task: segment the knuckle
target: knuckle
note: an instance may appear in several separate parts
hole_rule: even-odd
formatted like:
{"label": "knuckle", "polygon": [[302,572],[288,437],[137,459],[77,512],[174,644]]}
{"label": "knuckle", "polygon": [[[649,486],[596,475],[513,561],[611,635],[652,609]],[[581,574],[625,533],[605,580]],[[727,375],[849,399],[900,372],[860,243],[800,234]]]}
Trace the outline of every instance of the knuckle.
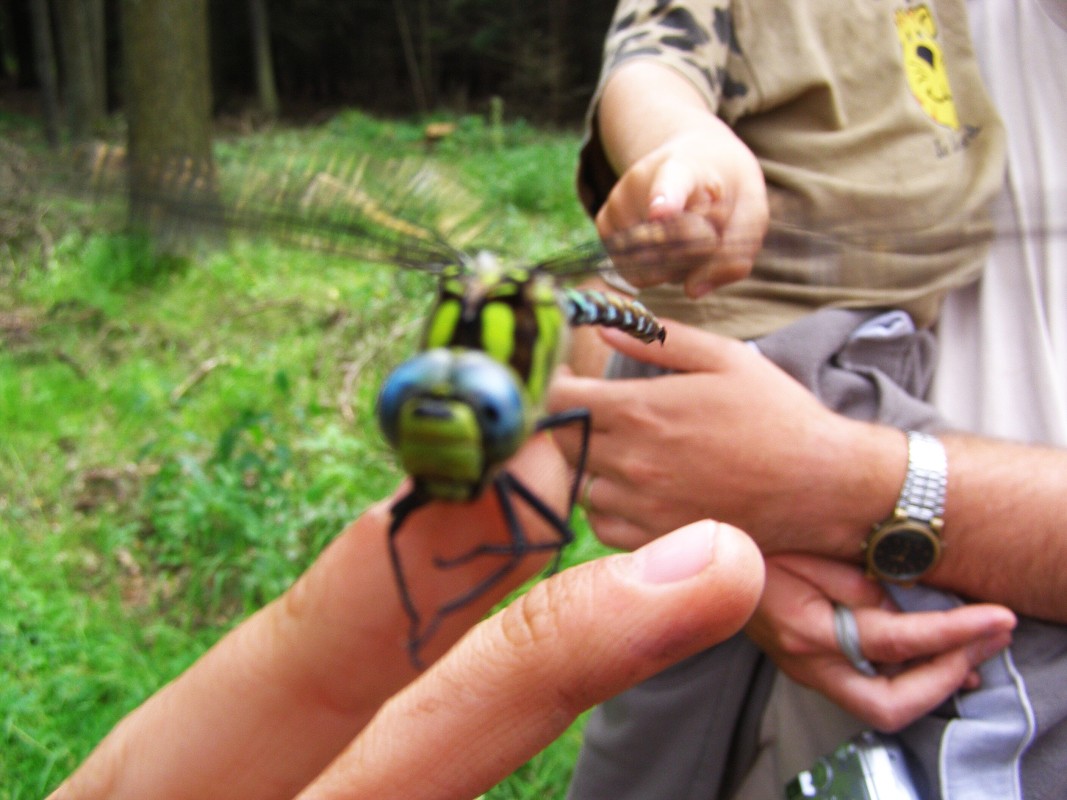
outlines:
{"label": "knuckle", "polygon": [[897,635],[890,632],[883,632],[880,636],[869,638],[864,647],[865,651],[870,650],[868,657],[873,658],[878,661],[896,664],[900,664],[914,659],[917,655],[914,645]]}
{"label": "knuckle", "polygon": [[883,733],[897,733],[906,726],[908,722],[906,715],[899,708],[887,707],[876,703],[868,720],[875,729]]}
{"label": "knuckle", "polygon": [[521,652],[533,650],[549,639],[554,617],[549,607],[542,603],[532,602],[529,594],[522,596],[508,606],[500,620],[501,643],[513,652]]}
{"label": "knuckle", "polygon": [[671,470],[661,462],[644,457],[634,456],[625,456],[620,463],[621,471],[628,481],[635,485],[647,487],[660,485],[671,480]]}
{"label": "knuckle", "polygon": [[813,654],[813,648],[811,642],[804,636],[799,634],[792,630],[777,630],[774,638],[777,644],[778,649],[785,655],[792,657],[808,656]]}
{"label": "knuckle", "polygon": [[[914,716],[912,706],[904,701],[898,692],[894,692],[891,684],[876,693],[868,692],[863,696],[860,716],[868,722],[874,729],[883,733],[894,733],[898,732],[909,724]],[[888,684],[888,679],[880,678],[875,680]]]}
{"label": "knuckle", "polygon": [[730,257],[716,263],[713,278],[715,286],[723,286],[738,281],[747,277],[751,270],[753,259],[733,253]]}
{"label": "knuckle", "polygon": [[549,697],[545,698],[546,705],[554,709],[552,716],[569,721],[590,704],[596,681],[589,685],[578,675],[571,674],[575,669],[572,658],[563,656],[569,650],[558,643],[562,640],[576,641],[580,637],[589,645],[588,632],[582,633],[584,615],[581,610],[591,607],[595,580],[591,577],[602,566],[595,564],[586,569],[563,573],[567,578],[542,581],[509,605],[500,616],[499,637],[491,637],[490,646],[497,661],[503,663],[509,681],[514,680],[516,673],[525,673],[525,680],[534,685],[552,687]]}
{"label": "knuckle", "polygon": [[520,651],[539,650],[547,642],[555,638],[565,621],[563,609],[571,608],[577,601],[574,595],[574,580],[546,580],[539,583],[509,605],[501,616],[501,632],[504,640],[510,648]]}

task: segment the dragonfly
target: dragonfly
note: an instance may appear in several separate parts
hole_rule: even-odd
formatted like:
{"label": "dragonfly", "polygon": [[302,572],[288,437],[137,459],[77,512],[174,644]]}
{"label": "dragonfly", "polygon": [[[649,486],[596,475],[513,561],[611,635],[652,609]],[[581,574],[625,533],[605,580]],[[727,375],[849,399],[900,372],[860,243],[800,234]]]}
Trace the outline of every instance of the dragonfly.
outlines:
{"label": "dragonfly", "polygon": [[[566,282],[612,269],[609,251],[639,264],[636,272],[662,279],[668,269],[680,270],[703,252],[692,243],[664,257],[664,248],[689,226],[711,227],[694,216],[639,226],[604,243],[591,242],[534,262],[510,261],[489,250],[470,250],[456,244],[480,234],[479,216],[455,205],[456,185],[424,167],[405,165],[385,170],[366,161],[334,160],[262,170],[243,164],[221,168],[189,159],[168,158],[139,165],[147,179],[136,193],[125,184],[126,155],[121,149],[103,148],[84,154],[92,186],[130,192],[142,221],[163,218],[182,232],[208,233],[235,230],[264,235],[295,246],[339,253],[359,260],[428,273],[437,278],[437,294],[428,311],[418,352],[387,375],[378,392],[376,414],[381,433],[411,481],[411,488],[393,503],[388,531],[389,553],[400,601],[409,620],[408,653],[413,666],[422,667],[421,652],[446,617],[482,597],[514,571],[528,554],[547,551],[553,555],[550,571],[557,569],[562,551],[575,537],[569,521],[577,504],[590,437],[590,416],[587,408],[545,413],[546,395],[553,372],[566,355],[569,329],[578,326],[614,327],[649,345],[663,342],[668,332],[638,300],[598,289],[572,287]],[[480,546],[453,559],[436,559],[436,566],[446,570],[488,555],[501,562],[476,585],[423,618],[413,598],[397,544],[411,515],[431,502],[468,503],[488,492],[494,493],[507,528],[507,544]],[[506,467],[508,461],[534,433],[569,425],[580,427],[581,444],[564,511],[556,511]],[[531,543],[519,519],[519,505],[525,505],[555,533],[552,542]]]}
{"label": "dragonfly", "polygon": [[[376,412],[381,433],[411,481],[409,489],[393,503],[387,538],[398,597],[409,621],[407,651],[413,666],[422,667],[421,652],[445,618],[490,592],[532,553],[549,552],[552,571],[575,534],[569,521],[578,500],[590,439],[590,411],[578,408],[548,415],[544,402],[553,371],[565,356],[569,328],[586,325],[617,328],[651,346],[664,341],[668,330],[641,303],[629,297],[568,285],[574,280],[626,266],[621,275],[637,286],[677,280],[723,243],[704,218],[686,214],[649,224],[539,260],[511,262],[492,252],[468,247],[482,230],[482,216],[472,212],[457,186],[424,166],[381,169],[366,159],[334,159],[264,171],[244,165],[230,170],[170,159],[147,166],[156,190],[137,199],[146,207],[200,228],[222,227],[261,233],[296,246],[340,253],[360,260],[428,273],[437,279],[436,297],[428,311],[418,352],[387,375],[378,394]],[[506,544],[485,544],[450,559],[437,559],[436,566],[447,570],[486,556],[500,562],[478,583],[424,617],[416,606],[397,545],[410,516],[431,502],[466,503],[494,493],[508,531]],[[579,427],[581,442],[565,510],[558,513],[508,469],[508,461],[534,433],[570,425]],[[875,266],[880,253],[900,249],[898,242],[778,226],[765,237],[764,250],[789,262],[820,263],[832,271],[837,255],[850,248]],[[555,539],[531,543],[518,517],[521,504],[547,523]],[[962,242],[979,246],[993,236],[990,227],[979,226],[962,234]],[[917,253],[961,244],[956,240],[909,243]],[[117,155],[105,151],[89,171],[106,175]]]}

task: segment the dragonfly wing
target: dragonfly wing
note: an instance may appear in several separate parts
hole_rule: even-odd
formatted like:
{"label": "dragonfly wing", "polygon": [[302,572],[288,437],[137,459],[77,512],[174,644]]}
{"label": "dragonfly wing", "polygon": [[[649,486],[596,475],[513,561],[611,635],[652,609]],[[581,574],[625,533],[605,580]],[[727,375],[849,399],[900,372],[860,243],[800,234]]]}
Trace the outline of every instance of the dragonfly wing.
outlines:
{"label": "dragonfly wing", "polygon": [[575,278],[594,273],[615,273],[637,288],[663,283],[681,281],[689,270],[706,262],[721,247],[721,240],[714,228],[703,216],[690,213],[684,213],[667,219],[643,223],[608,237],[602,242],[588,243],[537,264],[537,268],[562,279]]}
{"label": "dragonfly wing", "polygon": [[425,163],[377,160],[370,156],[331,156],[327,154],[302,154],[278,165],[279,156],[242,155],[205,162],[187,158],[159,157],[131,167],[122,148],[99,146],[82,157],[82,169],[94,194],[127,195],[133,207],[147,209],[149,215],[163,215],[183,226],[208,234],[221,231],[248,236],[263,236],[283,244],[435,273],[466,258],[460,246],[479,232],[479,203],[441,170]]}

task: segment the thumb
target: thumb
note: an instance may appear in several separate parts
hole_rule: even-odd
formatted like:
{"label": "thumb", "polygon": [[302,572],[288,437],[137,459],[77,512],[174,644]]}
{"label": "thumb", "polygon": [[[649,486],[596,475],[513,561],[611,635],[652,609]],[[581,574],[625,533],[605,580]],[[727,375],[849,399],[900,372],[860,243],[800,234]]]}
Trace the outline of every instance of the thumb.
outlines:
{"label": "thumb", "polygon": [[446,656],[383,708],[368,728],[301,797],[316,800],[380,796],[415,798],[472,797],[492,786],[556,738],[584,710],[738,631],[754,608],[762,588],[763,568],[757,548],[740,530],[706,521],[692,524],[628,554],[615,555],[575,567],[542,582],[505,609],[477,626]]}

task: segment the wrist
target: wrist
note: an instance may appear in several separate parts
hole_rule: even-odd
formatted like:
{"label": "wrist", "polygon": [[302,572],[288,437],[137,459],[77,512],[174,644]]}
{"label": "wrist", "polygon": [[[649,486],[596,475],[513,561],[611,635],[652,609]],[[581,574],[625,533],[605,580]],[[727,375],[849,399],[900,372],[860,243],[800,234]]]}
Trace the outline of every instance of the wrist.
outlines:
{"label": "wrist", "polygon": [[947,454],[944,446],[938,438],[927,433],[908,431],[908,461],[906,475],[892,514],[874,526],[864,543],[867,574],[872,579],[908,586],[923,578],[939,562],[943,547],[941,537],[948,472]]}
{"label": "wrist", "polygon": [[873,524],[892,515],[907,472],[908,444],[905,432],[891,427],[836,417],[833,429],[824,434],[810,473],[819,483],[818,489],[813,492],[807,531],[808,542],[798,549],[815,554],[858,563],[862,562],[865,543]]}

